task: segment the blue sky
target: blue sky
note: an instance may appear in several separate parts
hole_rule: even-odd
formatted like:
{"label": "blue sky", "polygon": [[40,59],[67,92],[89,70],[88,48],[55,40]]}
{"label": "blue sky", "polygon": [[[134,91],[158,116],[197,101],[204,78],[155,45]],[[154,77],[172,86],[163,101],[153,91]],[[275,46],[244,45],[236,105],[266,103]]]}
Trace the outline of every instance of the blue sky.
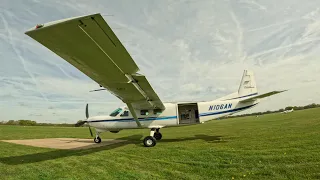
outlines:
{"label": "blue sky", "polygon": [[252,69],[255,73],[259,92],[263,93],[274,90],[290,89],[288,92],[268,98],[258,105],[245,113],[256,111],[274,110],[290,105],[303,105],[315,102],[320,104],[320,2],[316,1],[291,0],[279,1],[274,0],[204,1],[189,0],[184,1],[128,0],[111,1],[107,0],[90,2],[82,0],[41,1],[37,0],[2,0],[0,6],[0,112],[0,120],[19,119],[32,119],[41,122],[63,122],[72,123],[85,118],[84,105],[89,102],[90,115],[108,114],[123,103],[106,91],[92,93],[88,92],[99,87],[96,83],[59,57],[23,33],[37,24],[71,17],[97,13],[101,13],[133,58],[156,92],[163,101],[213,100],[237,90],[244,69]]}

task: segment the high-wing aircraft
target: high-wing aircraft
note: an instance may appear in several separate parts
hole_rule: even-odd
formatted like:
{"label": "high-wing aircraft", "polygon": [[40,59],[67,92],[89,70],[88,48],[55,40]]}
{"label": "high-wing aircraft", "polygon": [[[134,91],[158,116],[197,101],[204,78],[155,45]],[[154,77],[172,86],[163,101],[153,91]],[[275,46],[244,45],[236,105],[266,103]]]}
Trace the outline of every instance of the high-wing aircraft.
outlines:
{"label": "high-wing aircraft", "polygon": [[258,93],[253,72],[248,70],[244,70],[239,89],[234,93],[218,99],[201,102],[174,102],[166,103],[162,102],[149,83],[145,76],[139,73],[139,68],[101,15],[100,13],[78,17],[70,18],[38,25],[24,33],[43,45],[78,69],[100,85],[103,89],[98,90],[107,90],[117,97],[126,104],[126,107],[120,107],[116,109],[108,115],[89,117],[88,108],[88,104],[86,107],[86,120],[78,124],[79,125],[86,123],[91,127],[96,128],[96,135],[93,142],[100,143],[101,139],[99,135],[102,132],[108,131],[116,133],[124,129],[145,128],[150,129],[150,136],[145,137],[143,142],[146,147],[150,147],[155,146],[158,140],[161,140],[162,136],[160,129],[166,127],[198,124],[245,110],[257,105],[260,101],[259,99],[279,93],[284,91],[274,91],[264,94],[258,95]]}
{"label": "high-wing aircraft", "polygon": [[280,112],[283,113],[289,113],[294,111],[293,107],[291,110],[287,110]]}

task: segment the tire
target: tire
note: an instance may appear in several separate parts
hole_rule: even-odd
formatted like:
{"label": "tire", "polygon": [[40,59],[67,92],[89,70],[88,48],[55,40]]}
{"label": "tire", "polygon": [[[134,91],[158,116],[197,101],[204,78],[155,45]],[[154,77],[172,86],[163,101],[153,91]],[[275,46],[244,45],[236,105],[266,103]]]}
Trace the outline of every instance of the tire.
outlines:
{"label": "tire", "polygon": [[94,142],[97,143],[101,143],[101,138],[99,137],[95,138],[94,137]]}
{"label": "tire", "polygon": [[154,134],[154,138],[157,140],[161,140],[162,138],[162,134],[159,132],[155,132]]}
{"label": "tire", "polygon": [[143,142],[145,147],[152,147],[156,145],[156,139],[155,138],[151,136],[148,136],[144,138]]}

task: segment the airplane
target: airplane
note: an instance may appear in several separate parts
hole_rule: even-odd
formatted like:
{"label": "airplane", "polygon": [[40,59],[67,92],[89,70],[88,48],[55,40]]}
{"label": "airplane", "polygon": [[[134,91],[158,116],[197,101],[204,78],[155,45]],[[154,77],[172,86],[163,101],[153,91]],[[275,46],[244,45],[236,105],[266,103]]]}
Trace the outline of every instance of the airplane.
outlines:
{"label": "airplane", "polygon": [[100,133],[109,131],[113,133],[117,133],[122,130],[126,129],[149,128],[151,134],[143,139],[143,143],[145,147],[154,147],[158,141],[162,139],[161,128],[176,126],[180,126],[201,124],[208,121],[249,109],[257,105],[262,98],[277,94],[287,90],[275,91],[259,95],[258,92],[253,72],[249,70],[244,70],[239,89],[233,93],[215,100],[202,101],[198,102],[162,102],[143,74],[138,73],[139,69],[137,65],[100,13],[82,16],[69,18],[37,25],[24,33],[32,38],[75,67],[98,84],[102,88],[93,91],[107,90],[121,100],[126,106],[117,108],[108,115],[89,117],[88,104],[86,106],[86,119],[76,124],[76,126],[87,124],[92,137],[91,127],[95,128],[96,132],[94,139],[95,143],[101,143]]}
{"label": "airplane", "polygon": [[283,113],[289,113],[294,111],[293,107],[291,110],[287,110],[280,112]]}

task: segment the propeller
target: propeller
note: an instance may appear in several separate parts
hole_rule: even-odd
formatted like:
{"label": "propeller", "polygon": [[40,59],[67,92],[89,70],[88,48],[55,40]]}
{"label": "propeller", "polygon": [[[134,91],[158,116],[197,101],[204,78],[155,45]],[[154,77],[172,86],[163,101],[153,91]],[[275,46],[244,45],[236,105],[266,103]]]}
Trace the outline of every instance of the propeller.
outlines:
{"label": "propeller", "polygon": [[[88,104],[86,104],[86,117],[88,120],[89,117]],[[89,129],[91,137],[93,137],[93,135],[90,125],[88,124]],[[87,120],[86,122],[88,122]]]}
{"label": "propeller", "polygon": [[[89,117],[88,106],[88,104],[86,104],[86,113],[85,111],[86,116],[86,120],[84,121],[80,121],[75,124],[76,127],[82,126],[84,124],[89,122],[87,121]],[[90,125],[88,124],[89,129],[90,133],[90,134],[93,138],[93,135]]]}

